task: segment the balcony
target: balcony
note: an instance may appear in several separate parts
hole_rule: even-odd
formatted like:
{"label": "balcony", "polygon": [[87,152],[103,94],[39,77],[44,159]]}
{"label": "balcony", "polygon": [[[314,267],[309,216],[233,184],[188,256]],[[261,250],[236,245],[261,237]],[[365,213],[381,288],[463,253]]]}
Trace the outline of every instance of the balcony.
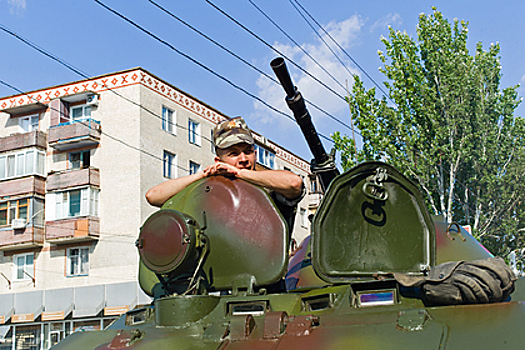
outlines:
{"label": "balcony", "polygon": [[98,217],[88,216],[78,217],[46,222],[45,237],[51,244],[65,244],[98,240],[100,233],[100,220]]}
{"label": "balcony", "polygon": [[51,191],[69,188],[77,186],[89,185],[100,186],[100,173],[98,169],[90,167],[85,169],[75,170],[70,170],[53,173],[50,173],[47,178],[46,187],[47,191]]}
{"label": "balcony", "polygon": [[45,195],[45,179],[37,175],[20,178],[4,180],[0,182],[0,198],[30,194],[38,194]]}
{"label": "balcony", "polygon": [[84,118],[56,125],[50,127],[48,137],[49,145],[54,149],[62,151],[71,149],[91,146],[96,145],[100,142],[101,130],[100,122],[90,118]]}
{"label": "balcony", "polygon": [[0,153],[19,149],[31,147],[37,147],[42,149],[46,149],[46,134],[41,131],[33,131],[26,133],[19,133],[11,135],[6,137],[0,138]]}
{"label": "balcony", "polygon": [[30,226],[26,226],[26,227],[19,229],[4,230],[0,231],[0,251],[8,251],[39,248],[43,246],[44,240],[44,229],[39,227]]}

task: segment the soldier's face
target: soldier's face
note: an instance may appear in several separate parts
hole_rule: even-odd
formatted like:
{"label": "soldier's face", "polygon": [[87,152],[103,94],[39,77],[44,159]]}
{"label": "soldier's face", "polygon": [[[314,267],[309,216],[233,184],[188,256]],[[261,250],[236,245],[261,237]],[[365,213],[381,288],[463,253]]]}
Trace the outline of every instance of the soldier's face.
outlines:
{"label": "soldier's face", "polygon": [[244,143],[240,143],[242,144],[237,144],[223,150],[219,149],[217,151],[217,155],[220,161],[234,166],[239,169],[247,169],[251,170],[255,169],[255,160],[256,158],[254,146]]}

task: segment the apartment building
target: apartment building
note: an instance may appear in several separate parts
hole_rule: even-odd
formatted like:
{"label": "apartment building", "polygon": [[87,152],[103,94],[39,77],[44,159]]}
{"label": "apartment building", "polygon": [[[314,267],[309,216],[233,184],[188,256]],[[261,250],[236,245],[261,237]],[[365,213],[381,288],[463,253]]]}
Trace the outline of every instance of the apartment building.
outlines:
{"label": "apartment building", "polygon": [[[210,140],[214,124],[229,117],[141,68],[128,70],[33,91],[0,99],[0,350],[15,349],[47,349],[72,332],[101,329],[127,310],[151,302],[137,284],[138,256],[135,244],[141,224],[157,209],[147,204],[143,195],[149,188],[167,179],[196,172],[213,161],[214,151]],[[287,169],[302,175],[315,200],[317,196],[315,179],[311,180],[308,163],[255,132],[258,168]],[[309,233],[308,215],[315,204],[308,195],[299,205],[293,237],[299,242]]]}

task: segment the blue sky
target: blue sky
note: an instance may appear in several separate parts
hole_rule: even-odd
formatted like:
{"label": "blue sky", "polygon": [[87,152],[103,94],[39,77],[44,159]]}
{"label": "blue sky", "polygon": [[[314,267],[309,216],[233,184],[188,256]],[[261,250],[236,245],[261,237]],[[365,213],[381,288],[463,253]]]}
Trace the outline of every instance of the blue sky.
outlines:
{"label": "blue sky", "polygon": [[[66,0],[33,1],[29,0],[0,0],[0,24],[34,43],[91,76],[99,75],[140,66],[230,116],[243,115],[252,128],[307,160],[311,157],[296,125],[157,41],[108,11],[92,0],[74,1]],[[472,53],[477,42],[481,41],[486,49],[491,43],[499,42],[501,47],[502,87],[525,83],[525,60],[523,56],[525,44],[525,25],[522,19],[525,8],[525,0],[504,1],[472,0],[457,1],[397,0],[348,1],[332,0],[299,0],[300,4],[327,30],[331,33],[359,65],[379,83],[384,77],[378,70],[381,64],[376,51],[384,49],[379,37],[388,35],[388,25],[414,36],[419,13],[432,13],[431,7],[436,6],[450,22],[455,18],[469,20],[469,47]],[[214,71],[275,107],[290,114],[284,104],[284,92],[281,88],[175,20],[146,0],[100,0]],[[277,54],[234,23],[204,0],[180,1],[156,0],[156,2],[273,77],[269,63]],[[24,91],[37,89],[82,79],[79,75],[39,53],[12,36],[0,30],[0,79]],[[251,0],[342,83],[352,83],[351,75],[335,59],[292,5],[292,1]],[[209,0],[214,4],[341,94],[345,92],[307,59],[304,54],[277,29],[247,0]],[[297,69],[288,64],[296,85],[306,98],[348,124],[349,112],[344,102]],[[349,130],[314,109],[310,108],[316,126],[323,135],[328,136],[337,130],[350,134]],[[368,88],[374,86],[348,58],[340,56],[351,72],[360,75]],[[0,84],[0,96],[14,95],[15,91]],[[525,116],[525,105],[518,108],[518,115]],[[519,88],[520,97],[525,93],[524,88]],[[326,149],[332,144],[325,142]]]}

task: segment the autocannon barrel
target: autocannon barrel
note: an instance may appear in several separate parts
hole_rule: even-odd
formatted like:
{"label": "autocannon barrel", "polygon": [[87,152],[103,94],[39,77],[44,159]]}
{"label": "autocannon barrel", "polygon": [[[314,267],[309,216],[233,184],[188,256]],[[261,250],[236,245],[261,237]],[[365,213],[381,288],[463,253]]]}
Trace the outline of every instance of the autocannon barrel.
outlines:
{"label": "autocannon barrel", "polygon": [[292,111],[296,120],[299,125],[304,136],[314,157],[312,166],[312,171],[320,176],[321,184],[325,190],[333,178],[339,174],[332,156],[327,154],[320,140],[317,132],[313,124],[309,113],[306,107],[304,99],[301,94],[293,84],[285,63],[284,58],[278,57],[271,61],[271,66],[284,89],[287,95],[285,99],[289,107]]}

